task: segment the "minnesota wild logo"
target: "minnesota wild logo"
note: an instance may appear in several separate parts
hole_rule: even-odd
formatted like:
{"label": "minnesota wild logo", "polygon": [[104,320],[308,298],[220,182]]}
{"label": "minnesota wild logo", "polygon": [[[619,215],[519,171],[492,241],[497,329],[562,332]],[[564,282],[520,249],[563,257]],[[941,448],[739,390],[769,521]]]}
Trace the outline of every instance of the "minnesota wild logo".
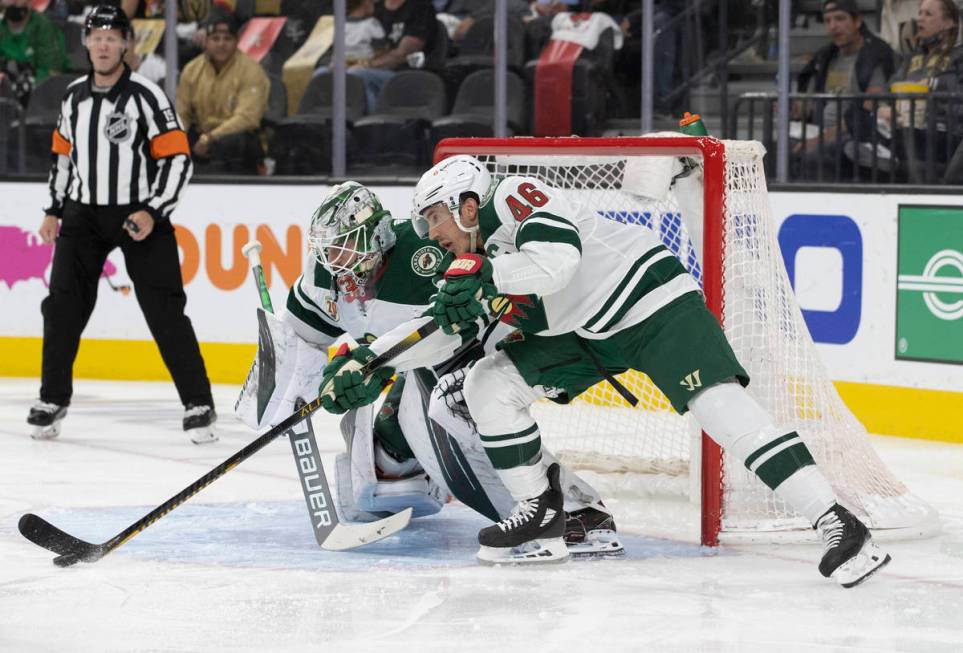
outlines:
{"label": "minnesota wild logo", "polygon": [[439,264],[442,258],[442,253],[437,247],[429,245],[417,250],[413,255],[411,261],[412,270],[418,275],[424,277],[430,277],[434,275]]}

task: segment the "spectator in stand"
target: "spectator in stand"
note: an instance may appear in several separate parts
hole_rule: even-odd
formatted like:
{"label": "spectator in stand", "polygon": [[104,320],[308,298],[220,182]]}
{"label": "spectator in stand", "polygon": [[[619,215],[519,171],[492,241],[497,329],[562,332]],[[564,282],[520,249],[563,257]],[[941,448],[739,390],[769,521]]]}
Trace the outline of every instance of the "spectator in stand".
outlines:
{"label": "spectator in stand", "polygon": [[[346,4],[345,43],[345,58],[347,66],[366,66],[378,53],[384,49],[385,33],[381,23],[374,17],[375,7],[375,0],[347,0]],[[331,53],[329,52],[315,70],[314,76],[329,72]]]}
{"label": "spectator in stand", "polygon": [[880,36],[901,56],[909,54],[912,48],[915,32],[915,20],[919,7],[919,0],[883,0],[880,21],[881,25]]}
{"label": "spectator in stand", "polygon": [[3,19],[0,23],[0,76],[6,76],[18,100],[25,107],[34,87],[50,75],[64,71],[69,67],[63,32],[43,14],[32,10],[30,0],[0,0],[0,7],[4,10]]}
{"label": "spectator in stand", "polygon": [[348,15],[345,27],[345,44],[346,62],[349,66],[367,64],[376,55],[376,51],[382,48],[385,37],[385,32],[380,22],[374,17],[375,11],[375,0],[347,0],[346,9]]}
{"label": "spectator in stand", "polygon": [[[798,92],[849,94],[883,92],[886,82],[895,69],[895,56],[890,46],[874,34],[866,27],[855,0],[826,0],[823,4],[823,20],[830,43],[817,51],[798,77]],[[875,119],[867,106],[856,103],[827,101],[795,105],[793,111],[795,116],[822,125],[822,153],[819,149],[819,135],[809,137],[804,129],[802,138],[794,145],[794,152],[802,152],[802,163],[807,177],[812,178],[817,166],[822,165],[834,170],[844,145],[855,136],[858,141],[866,141],[875,125]]]}
{"label": "spectator in stand", "polygon": [[[675,79],[676,58],[678,34],[676,29],[670,26],[672,19],[684,10],[684,3],[671,0],[656,0],[653,12],[653,32],[659,32],[655,39],[653,80],[655,93],[654,104],[657,111],[667,114],[677,108],[670,105],[668,97],[672,90]],[[619,22],[625,40],[622,48],[616,53],[616,66],[620,81],[631,90],[627,97],[640,98],[642,18],[641,1],[633,0],[623,3],[610,0],[591,0],[590,5],[593,11],[603,11],[614,17],[616,7],[626,11]]]}
{"label": "spectator in stand", "polygon": [[384,0],[375,5],[374,15],[381,25],[387,37],[389,49],[379,54],[363,64],[350,66],[347,73],[361,77],[365,84],[368,112],[373,111],[379,93],[384,84],[399,70],[408,66],[408,56],[419,52],[428,53],[434,45],[436,30],[435,9],[430,0]]}
{"label": "spectator in stand", "polygon": [[263,157],[258,131],[262,117],[266,109],[270,87],[269,79],[257,62],[238,50],[238,23],[232,13],[214,11],[206,24],[205,53],[192,60],[183,70],[176,97],[176,108],[188,132],[195,163],[199,171],[241,173],[256,173]]}
{"label": "spectator in stand", "polygon": [[[374,0],[348,0],[344,8],[348,13],[344,25],[344,62],[348,67],[355,66],[365,67],[377,55],[385,50],[385,30],[374,16]],[[331,57],[335,54],[331,49],[325,54],[314,71],[314,76],[323,75],[331,70]]]}
{"label": "spectator in stand", "polygon": [[[217,0],[179,0],[177,4],[177,22],[176,31],[178,39],[178,58],[181,63],[192,59],[203,52],[206,33],[203,26]],[[163,19],[165,15],[165,0],[120,0],[119,4],[129,18]],[[163,38],[154,56],[159,58],[163,57]]]}
{"label": "spectator in stand", "polygon": [[[933,92],[963,95],[963,49],[959,44],[960,11],[954,0],[922,0],[919,6],[914,47],[890,81],[890,91],[907,91],[906,83],[914,84]],[[878,122],[883,133],[893,133],[898,153],[907,158],[910,180],[917,183],[935,179],[924,179],[924,162],[928,157],[943,165],[959,144],[963,133],[963,111],[957,98],[936,100],[897,101],[895,115],[892,106],[881,106],[878,112]],[[930,114],[934,118],[936,134],[927,134]],[[932,138],[935,148],[930,152],[926,144]]]}
{"label": "spectator in stand", "polygon": [[[496,3],[492,0],[451,0],[447,7],[445,14],[439,14],[438,18],[444,22],[448,28],[449,37],[456,43],[464,39],[465,35],[474,23],[479,19],[494,15]],[[538,3],[531,3],[525,0],[508,0],[507,6],[508,22],[526,22],[537,15],[531,6]]]}

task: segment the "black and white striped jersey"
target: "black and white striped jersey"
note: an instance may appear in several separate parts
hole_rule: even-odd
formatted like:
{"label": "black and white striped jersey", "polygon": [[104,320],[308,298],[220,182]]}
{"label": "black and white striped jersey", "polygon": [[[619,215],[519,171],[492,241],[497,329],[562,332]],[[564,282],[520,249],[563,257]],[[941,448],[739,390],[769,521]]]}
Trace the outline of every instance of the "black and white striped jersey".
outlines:
{"label": "black and white striped jersey", "polygon": [[69,86],[63,100],[57,128],[53,132],[52,149],[56,156],[49,175],[50,204],[46,213],[61,216],[66,198],[88,205],[140,205],[158,221],[168,219],[191,175],[193,168],[187,136],[169,99],[157,85],[141,75],[127,69],[119,81],[106,93],[93,90],[91,75],[82,76]]}

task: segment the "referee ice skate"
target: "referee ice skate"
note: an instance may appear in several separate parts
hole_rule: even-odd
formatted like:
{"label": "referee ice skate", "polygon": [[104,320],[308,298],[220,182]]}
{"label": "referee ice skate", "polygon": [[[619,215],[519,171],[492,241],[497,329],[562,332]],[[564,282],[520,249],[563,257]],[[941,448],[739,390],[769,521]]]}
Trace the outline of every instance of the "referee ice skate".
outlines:
{"label": "referee ice skate", "polygon": [[216,441],[211,425],[216,420],[209,382],[192,325],[184,313],[186,298],[182,284],[178,253],[170,216],[193,171],[187,139],[169,99],[154,83],[133,72],[122,62],[132,30],[127,16],[115,6],[100,5],[87,17],[84,34],[92,71],[68,86],[52,138],[54,160],[49,177],[50,202],[39,232],[45,243],[56,241],[47,299],[40,305],[44,321],[42,379],[39,402],[32,407],[27,422],[35,426],[33,438],[55,438],[72,396],[72,370],[82,332],[92,312],[103,265],[110,251],[120,246],[140,307],[186,410],[182,424],[195,443]]}

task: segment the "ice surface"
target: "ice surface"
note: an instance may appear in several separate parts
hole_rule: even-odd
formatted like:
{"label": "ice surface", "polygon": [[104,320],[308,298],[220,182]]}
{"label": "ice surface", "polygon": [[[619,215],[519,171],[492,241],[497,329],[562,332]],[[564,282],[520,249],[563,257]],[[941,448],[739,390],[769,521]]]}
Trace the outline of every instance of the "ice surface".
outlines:
{"label": "ice surface", "polygon": [[[475,534],[485,521],[459,504],[450,504],[437,516],[416,520],[397,536],[350,552],[321,552],[313,538],[287,441],[276,441],[97,564],[60,569],[51,564],[52,554],[21,538],[15,526],[21,514],[33,510],[74,535],[97,542],[106,540],[239,449],[252,435],[230,414],[238,388],[215,387],[221,441],[215,445],[193,446],[180,429],[181,411],[172,384],[80,381],[60,439],[49,442],[30,441],[24,419],[39,385],[33,378],[0,381],[0,651],[486,651],[962,651],[963,638],[963,446],[889,438],[873,439],[884,460],[909,487],[940,510],[945,533],[925,541],[885,543],[895,562],[863,586],[846,591],[817,574],[818,545],[747,545],[708,550],[694,544],[694,510],[682,500],[649,507],[620,496],[617,479],[602,488],[614,509],[628,553],[624,558],[526,569],[481,567],[474,562]],[[330,464],[342,446],[335,417],[316,416],[317,439]],[[669,523],[653,527],[653,510]]]}

